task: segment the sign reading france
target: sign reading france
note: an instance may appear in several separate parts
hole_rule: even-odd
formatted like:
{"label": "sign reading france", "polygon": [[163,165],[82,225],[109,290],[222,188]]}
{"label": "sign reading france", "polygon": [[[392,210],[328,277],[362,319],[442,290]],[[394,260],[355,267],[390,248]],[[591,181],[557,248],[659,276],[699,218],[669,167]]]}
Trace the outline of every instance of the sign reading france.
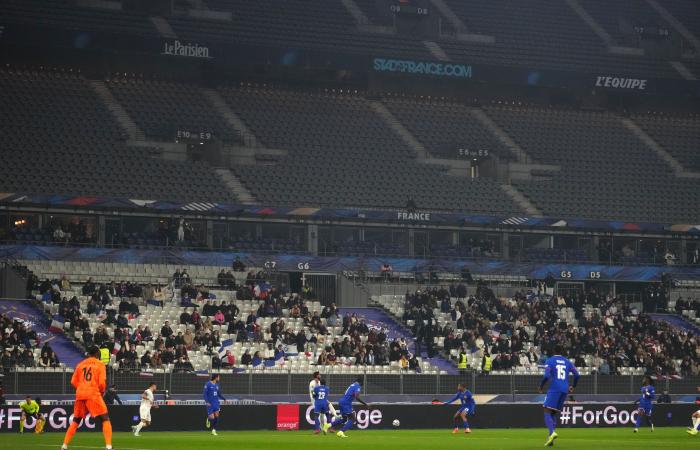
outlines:
{"label": "sign reading france", "polygon": [[472,78],[472,67],[468,65],[444,63],[432,62],[425,62],[409,60],[403,60],[379,58],[373,59],[373,70],[380,72],[397,72],[413,74],[433,75],[440,76],[462,78]]}

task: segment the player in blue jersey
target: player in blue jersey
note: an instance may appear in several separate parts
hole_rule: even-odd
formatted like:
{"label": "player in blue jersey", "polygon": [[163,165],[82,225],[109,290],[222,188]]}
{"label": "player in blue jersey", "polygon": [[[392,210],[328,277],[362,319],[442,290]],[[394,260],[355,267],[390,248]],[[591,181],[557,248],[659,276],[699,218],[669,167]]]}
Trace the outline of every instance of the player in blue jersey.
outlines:
{"label": "player in blue jersey", "polygon": [[454,426],[453,433],[459,433],[459,425],[460,417],[465,429],[464,433],[472,433],[467,418],[468,415],[474,415],[476,404],[471,392],[463,385],[459,384],[457,389],[457,393],[449,400],[444,404],[449,404],[458,400],[460,401],[460,407],[453,416]]}
{"label": "player in blue jersey", "polygon": [[217,436],[216,427],[219,421],[220,409],[220,400],[225,400],[219,390],[219,386],[220,376],[217,374],[213,374],[210,381],[205,384],[203,395],[207,408],[207,417],[206,424],[207,428],[211,428],[211,434]]}
{"label": "player in blue jersey", "polygon": [[653,380],[649,376],[645,376],[641,389],[641,396],[639,402],[638,413],[635,425],[634,432],[637,433],[639,428],[641,425],[642,417],[645,417],[647,422],[650,426],[653,433],[654,429],[654,425],[651,419],[653,400],[656,398]]}
{"label": "player in blue jersey", "polygon": [[314,408],[315,420],[315,432],[318,433],[322,430],[325,435],[327,431],[326,422],[327,424],[327,415],[329,412],[329,389],[326,383],[325,379],[320,379],[320,384],[313,389]]}
{"label": "player in blue jersey", "polygon": [[[555,349],[555,355],[548,358],[545,364],[545,372],[539,388],[540,393],[542,393],[545,385],[549,380],[549,386],[543,406],[544,408],[544,419],[549,431],[549,437],[544,446],[553,446],[555,441],[558,436],[555,430],[557,421],[557,414],[561,411],[568,393],[572,393],[578,382],[580,376],[577,370],[570,360],[562,356],[563,350],[561,346],[557,345]],[[569,386],[569,373],[573,374],[573,385]]]}
{"label": "player in blue jersey", "polygon": [[348,430],[353,426],[355,418],[355,413],[353,409],[353,401],[357,400],[367,408],[372,409],[370,405],[362,400],[359,396],[362,387],[363,379],[362,377],[358,377],[346,390],[344,396],[339,400],[339,405],[341,417],[336,419],[330,424],[326,424],[323,431],[325,431],[332,426],[335,427],[342,424],[343,428],[335,434],[343,439],[347,437],[344,432]]}

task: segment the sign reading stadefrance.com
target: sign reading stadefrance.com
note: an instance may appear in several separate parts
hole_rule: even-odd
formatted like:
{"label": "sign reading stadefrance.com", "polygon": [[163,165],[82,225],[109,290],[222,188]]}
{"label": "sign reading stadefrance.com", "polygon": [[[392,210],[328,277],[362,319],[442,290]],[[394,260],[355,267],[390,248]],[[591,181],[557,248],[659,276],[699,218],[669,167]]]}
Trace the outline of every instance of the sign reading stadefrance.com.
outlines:
{"label": "sign reading stadefrance.com", "polygon": [[373,59],[373,70],[379,72],[395,72],[413,74],[442,76],[460,78],[472,78],[472,67],[468,65],[418,61],[378,58]]}

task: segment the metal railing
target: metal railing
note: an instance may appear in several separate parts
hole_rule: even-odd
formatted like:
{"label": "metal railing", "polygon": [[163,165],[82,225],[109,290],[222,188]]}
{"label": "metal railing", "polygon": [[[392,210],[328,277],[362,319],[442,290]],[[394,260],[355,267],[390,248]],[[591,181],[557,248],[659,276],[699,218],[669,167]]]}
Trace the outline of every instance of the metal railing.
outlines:
{"label": "metal railing", "polygon": [[[523,375],[513,372],[503,375],[484,375],[471,370],[460,375],[400,373],[376,374],[325,373],[324,377],[333,391],[342,390],[359,376],[364,378],[363,393],[367,395],[445,395],[454,393],[458,383],[463,383],[475,394],[500,394],[513,396],[537,394],[541,375]],[[266,395],[290,396],[307,394],[311,374],[261,371],[242,373],[225,373],[221,375],[221,386],[224,393],[243,396]],[[149,382],[155,382],[160,390],[167,390],[170,395],[200,395],[207,378],[191,373],[157,373],[147,376],[137,372],[122,372],[109,369],[108,382],[115,384],[120,392],[141,392]],[[75,393],[70,383],[72,368],[60,368],[53,372],[32,372],[9,370],[4,372],[3,383],[6,394],[69,395]],[[581,377],[575,393],[586,395],[638,395],[643,375],[600,375],[595,373]],[[657,391],[667,391],[672,395],[696,395],[700,380],[699,376],[676,379],[658,380],[656,384]]]}

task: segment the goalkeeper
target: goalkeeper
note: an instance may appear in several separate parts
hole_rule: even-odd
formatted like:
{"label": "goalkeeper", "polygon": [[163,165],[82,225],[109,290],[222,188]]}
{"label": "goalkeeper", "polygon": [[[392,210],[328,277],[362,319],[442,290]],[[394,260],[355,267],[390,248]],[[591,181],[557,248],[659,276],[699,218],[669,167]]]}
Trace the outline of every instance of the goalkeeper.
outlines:
{"label": "goalkeeper", "polygon": [[20,433],[24,433],[24,428],[28,417],[32,417],[36,420],[35,429],[35,433],[38,434],[42,433],[46,421],[44,417],[40,412],[40,399],[33,400],[28,394],[24,401],[20,402],[19,406],[21,410],[20,429]]}

